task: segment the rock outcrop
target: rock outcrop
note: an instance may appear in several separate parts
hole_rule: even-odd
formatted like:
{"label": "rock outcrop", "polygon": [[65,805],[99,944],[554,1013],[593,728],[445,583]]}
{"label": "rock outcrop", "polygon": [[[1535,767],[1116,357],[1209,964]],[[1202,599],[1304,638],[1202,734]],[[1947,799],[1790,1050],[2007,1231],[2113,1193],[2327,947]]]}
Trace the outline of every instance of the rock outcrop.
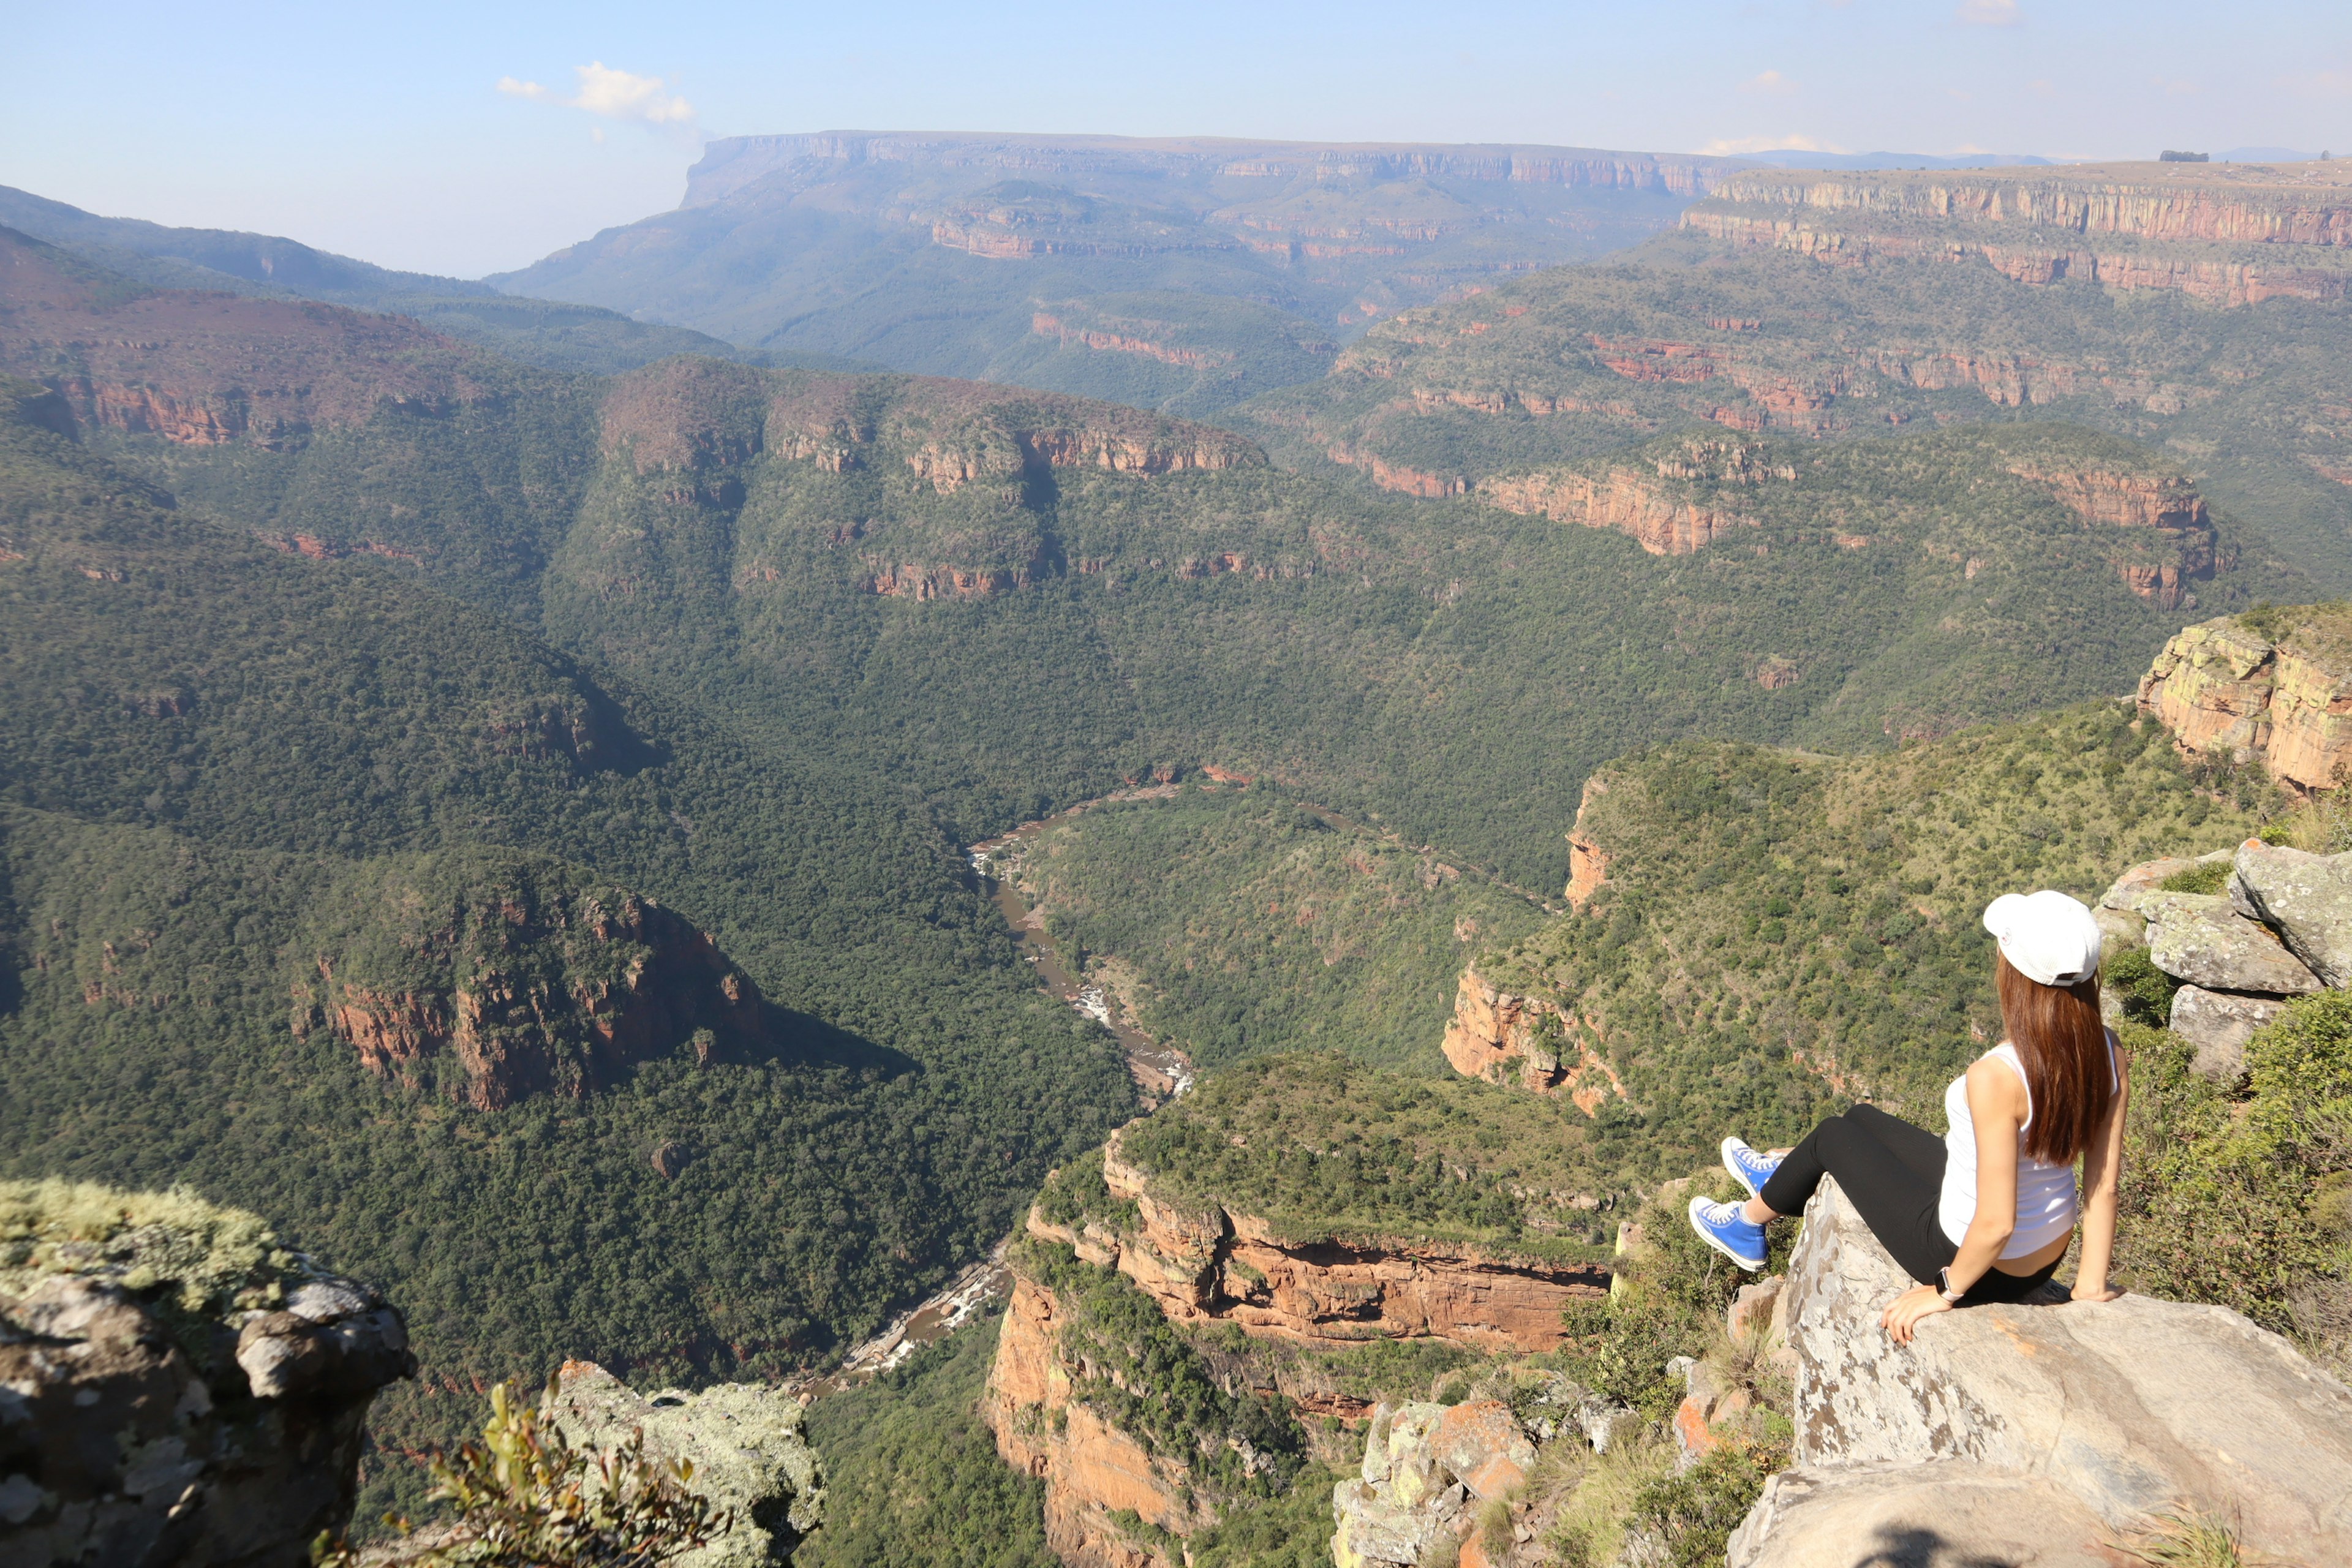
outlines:
{"label": "rock outcrop", "polygon": [[1574,471],[1495,478],[1479,482],[1476,494],[1502,510],[1626,533],[1651,554],[1690,554],[1738,530],[1754,528],[1756,520],[1722,508],[1662,493],[1656,482],[1631,469],[1612,468],[1597,477]]}
{"label": "rock outcrop", "polygon": [[671,1389],[642,1395],[594,1363],[572,1362],[562,1367],[553,1411],[559,1427],[574,1446],[613,1450],[642,1431],[646,1455],[657,1460],[685,1459],[693,1465],[692,1489],[736,1514],[737,1524],[715,1543],[677,1560],[682,1568],[751,1568],[789,1562],[793,1546],[822,1522],[824,1494],[817,1458],[805,1441],[802,1406],[791,1394],[764,1385],[724,1384],[692,1393]]}
{"label": "rock outcrop", "polygon": [[0,1184],[0,1561],[23,1568],[96,1563],[299,1568],[320,1532],[341,1530],[352,1509],[364,1415],[375,1392],[415,1372],[402,1316],[369,1287],[325,1273],[311,1260],[281,1248],[257,1217],[180,1194],[139,1194],[55,1182]]}
{"label": "rock outcrop", "polygon": [[[1378,1408],[1370,1423],[1360,1476],[1334,1487],[1333,1508],[1338,1528],[1330,1544],[1336,1568],[1420,1564],[1444,1541],[1470,1534],[1477,1503],[1504,1497],[1523,1483],[1535,1464],[1536,1449],[1506,1402],[1486,1398],[1447,1406],[1422,1402]],[[1471,1563],[1474,1544],[1463,1550],[1463,1562]]]}
{"label": "rock outcrop", "polygon": [[350,1045],[369,1072],[418,1088],[429,1081],[473,1109],[496,1110],[541,1092],[583,1096],[641,1062],[690,1047],[698,1058],[758,1047],[774,1033],[771,1012],[752,983],[691,922],[651,900],[556,862],[515,854],[446,863],[436,857],[394,863],[333,910],[337,923],[309,937],[309,973],[292,985],[296,1033],[323,1027]]}
{"label": "rock outcrop", "polygon": [[2278,783],[2304,795],[2339,788],[2352,758],[2352,621],[2338,608],[2322,606],[2266,616],[2260,630],[2244,617],[2223,617],[2186,628],[2168,641],[2139,684],[2138,705],[2165,721],[2184,752],[2193,754],[2222,753],[2240,763],[2260,761]]}
{"label": "rock outcrop", "polygon": [[2016,1542],[2042,1563],[2095,1563],[2105,1540],[2183,1508],[2231,1523],[2243,1547],[2302,1563],[2352,1561],[2352,1393],[2277,1338],[2227,1310],[2128,1295],[2114,1302],[1980,1307],[1927,1319],[1909,1346],[1897,1345],[1878,1325],[1882,1307],[1912,1285],[1829,1180],[1811,1202],[1788,1279],[1787,1332],[1797,1358],[1795,1468],[1776,1480],[1731,1542],[1731,1568],[1793,1568],[1907,1542],[1976,1551]]}
{"label": "rock outcrop", "polygon": [[1073,1378],[1061,1355],[1059,1338],[1069,1314],[1053,1289],[1017,1272],[985,1398],[999,1452],[1013,1468],[1045,1482],[1047,1544],[1073,1568],[1152,1568],[1157,1559],[1119,1526],[1114,1515],[1129,1511],[1156,1529],[1184,1536],[1206,1521],[1188,1494],[1189,1467],[1150,1454],[1137,1439],[1072,1398]]}
{"label": "rock outcrop", "polygon": [[[2105,894],[2095,915],[2108,939],[2105,958],[2144,944],[2157,967],[2183,984],[2172,999],[2168,1026],[2193,1047],[2192,1069],[2220,1083],[2234,1086],[2243,1078],[2246,1043],[2255,1030],[2277,1019],[2289,997],[2352,985],[2352,855],[2321,856],[2251,838],[2234,850],[2146,863],[2127,869]],[[2220,892],[2168,891],[2164,884],[2176,879],[2210,878],[2226,866]]]}
{"label": "rock outcrop", "polygon": [[1465,970],[1458,984],[1455,1009],[1442,1041],[1447,1061],[1462,1075],[1499,1083],[1512,1081],[1537,1092],[1562,1094],[1590,1116],[1605,1099],[1625,1099],[1625,1091],[1612,1065],[1593,1047],[1588,1029],[1553,1000],[1504,991],[1482,978],[1475,964]]}
{"label": "rock outcrop", "polygon": [[1486,1350],[1532,1352],[1555,1348],[1566,1336],[1561,1314],[1570,1304],[1606,1295],[1610,1273],[1598,1264],[1550,1264],[1469,1246],[1373,1237],[1289,1239],[1264,1218],[1212,1205],[1196,1211],[1153,1195],[1143,1173],[1120,1159],[1116,1133],[1105,1149],[1103,1177],[1112,1195],[1135,1204],[1140,1224],[1122,1233],[1094,1221],[1076,1229],[1051,1224],[1034,1209],[1027,1223],[1031,1234],[1071,1245],[1084,1260],[1126,1273],[1155,1299],[1168,1318],[1179,1322],[1232,1321],[1252,1334],[1307,1343],[1345,1344],[1400,1339],[1438,1338]]}

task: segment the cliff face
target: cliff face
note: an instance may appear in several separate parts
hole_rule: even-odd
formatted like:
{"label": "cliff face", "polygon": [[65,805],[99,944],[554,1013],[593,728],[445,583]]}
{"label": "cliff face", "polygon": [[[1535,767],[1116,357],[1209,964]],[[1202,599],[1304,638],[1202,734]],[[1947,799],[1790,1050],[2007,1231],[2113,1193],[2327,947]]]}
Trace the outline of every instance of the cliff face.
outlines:
{"label": "cliff face", "polygon": [[1728,499],[1743,487],[1797,479],[1794,466],[1773,459],[1763,447],[1740,441],[1690,438],[1649,458],[1648,473],[1623,466],[1494,478],[1478,482],[1475,493],[1507,510],[1625,532],[1652,554],[1691,554],[1737,530],[1756,528],[1758,520],[1737,510]]}
{"label": "cliff face", "polygon": [[446,411],[493,397],[503,377],[499,363],[404,318],[365,314],[325,305],[136,288],[88,267],[53,247],[10,232],[0,232],[0,371],[37,381],[62,398],[77,433],[149,435],[191,446],[244,445],[276,450],[305,445],[316,432],[362,424],[385,405],[420,411]]}
{"label": "cliff face", "polygon": [[1117,1135],[1106,1147],[1102,1175],[1113,1196],[1135,1204],[1139,1226],[1121,1232],[1094,1221],[1076,1227],[1050,1224],[1034,1210],[1027,1226],[1031,1234],[1071,1245],[1084,1260],[1128,1274],[1178,1323],[1234,1322],[1251,1334],[1307,1343],[1348,1344],[1391,1339],[1435,1337],[1489,1350],[1540,1351],[1557,1346],[1565,1337],[1561,1311],[1572,1302],[1605,1295],[1609,1271],[1592,1264],[1551,1266],[1474,1247],[1368,1237],[1292,1239],[1264,1218],[1214,1205],[1193,1209],[1153,1196],[1146,1173],[1120,1158]]}
{"label": "cliff face", "polygon": [[255,1215],[214,1207],[184,1194],[133,1194],[55,1182],[0,1185],[0,1561],[28,1568],[94,1563],[165,1563],[196,1568],[299,1568],[319,1532],[340,1531],[352,1510],[364,1415],[376,1391],[415,1372],[402,1316],[370,1288],[323,1272],[310,1259],[282,1250]]}
{"label": "cliff face", "polygon": [[1111,1515],[1129,1510],[1160,1530],[1185,1535],[1196,1525],[1194,1509],[1186,1497],[1189,1467],[1153,1457],[1135,1437],[1105,1421],[1088,1405],[1072,1403],[1073,1377],[1059,1343],[1068,1314],[1052,1289],[1017,1274],[987,1388],[989,1420],[1007,1464],[1045,1482],[1048,1543],[1072,1568],[1156,1568],[1165,1558],[1119,1529]]}
{"label": "cliff face", "polygon": [[1684,226],[1735,247],[1780,248],[1836,264],[1864,265],[1874,259],[1956,260],[1980,256],[2014,281],[2044,286],[2071,277],[2118,289],[2177,289],[2211,304],[2240,307],[2279,297],[2328,301],[2344,298],[2352,274],[2344,253],[2352,241],[2352,182],[2322,165],[2126,165],[2053,170],[1820,174],[1749,171],[1723,181],[1710,200],[1685,214]]}
{"label": "cliff face", "polygon": [[1448,1061],[1463,1075],[1498,1083],[1512,1081],[1537,1092],[1562,1094],[1590,1117],[1605,1100],[1626,1098],[1624,1088],[1608,1061],[1592,1046],[1589,1025],[1568,1013],[1556,999],[1505,992],[1482,978],[1474,963],[1460,978],[1454,1012],[1446,1027],[1442,1047]]}
{"label": "cliff face", "polygon": [[541,1092],[583,1096],[636,1064],[690,1046],[699,1059],[763,1043],[772,1027],[757,988],[691,923],[651,900],[554,864],[514,856],[468,880],[437,858],[399,863],[352,886],[340,921],[314,932],[305,945],[309,971],[292,984],[297,1032],[322,1026],[351,1045],[369,1071],[417,1088],[432,1080],[454,1100],[477,1109],[498,1109]]}
{"label": "cliff face", "polygon": [[2097,466],[2061,469],[2025,460],[2011,465],[2009,472],[2047,488],[2063,504],[2093,527],[2147,531],[2146,541],[2158,554],[2152,560],[2119,559],[2116,563],[2123,581],[2136,594],[2169,609],[2195,604],[2187,584],[2233,563],[2233,557],[2220,543],[2204,502],[2191,481],[2178,475],[2120,471]]}
{"label": "cliff face", "polygon": [[2273,613],[2262,618],[2265,631],[2249,624],[2252,617],[2225,617],[2187,628],[2168,641],[2139,684],[2138,704],[2171,729],[2179,746],[2191,755],[2221,751],[2241,763],[2259,759],[2278,782],[2305,795],[2339,788],[2352,762],[2352,633],[2339,611],[2324,606]]}

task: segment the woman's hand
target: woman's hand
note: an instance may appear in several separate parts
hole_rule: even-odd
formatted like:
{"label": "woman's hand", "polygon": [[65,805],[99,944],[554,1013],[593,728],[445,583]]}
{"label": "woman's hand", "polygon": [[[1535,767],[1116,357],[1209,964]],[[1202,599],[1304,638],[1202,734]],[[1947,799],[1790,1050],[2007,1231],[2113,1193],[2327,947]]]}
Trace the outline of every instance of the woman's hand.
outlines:
{"label": "woman's hand", "polygon": [[2120,1289],[2111,1285],[2096,1289],[2086,1289],[2078,1282],[2072,1289],[2072,1300],[2077,1301],[2109,1302],[2119,1299],[2126,1293]]}
{"label": "woman's hand", "polygon": [[1882,1312],[1882,1325],[1898,1343],[1910,1343],[1917,1323],[1924,1318],[1952,1310],[1952,1304],[1945,1300],[1936,1286],[1922,1285],[1915,1288],[1895,1300]]}

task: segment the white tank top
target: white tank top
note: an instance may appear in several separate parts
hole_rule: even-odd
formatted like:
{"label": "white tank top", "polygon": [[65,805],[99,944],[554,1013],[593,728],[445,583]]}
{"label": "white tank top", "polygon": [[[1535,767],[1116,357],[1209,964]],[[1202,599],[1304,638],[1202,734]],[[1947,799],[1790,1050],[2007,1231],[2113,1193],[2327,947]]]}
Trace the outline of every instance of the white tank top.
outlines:
{"label": "white tank top", "polygon": [[[2028,1083],[2028,1115],[2019,1129],[2015,1226],[2000,1258],[2011,1260],[2031,1256],[2070,1234],[2078,1217],[2077,1189],[2073,1162],[2057,1166],[2024,1152],[2026,1132],[2032,1124],[2033,1109]],[[1949,1085],[1945,1099],[1948,1130],[1946,1139],[1948,1155],[1938,1209],[1940,1227],[1956,1247],[1961,1243],[1977,1210],[1977,1142],[1963,1075]],[[2003,1060],[2025,1082],[2025,1075],[2014,1044],[2004,1040],[1981,1058]],[[2107,1037],[2112,1083],[2120,1086],[2115,1072],[2115,1037]]]}

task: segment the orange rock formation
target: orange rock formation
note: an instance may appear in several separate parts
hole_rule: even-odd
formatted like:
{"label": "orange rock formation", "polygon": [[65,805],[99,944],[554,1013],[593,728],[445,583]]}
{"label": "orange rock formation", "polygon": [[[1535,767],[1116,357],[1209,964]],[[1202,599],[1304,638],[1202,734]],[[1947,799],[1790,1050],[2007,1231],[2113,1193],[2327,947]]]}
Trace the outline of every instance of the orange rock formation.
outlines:
{"label": "orange rock formation", "polygon": [[2352,771],[2352,625],[2339,610],[2302,611],[2303,623],[2275,642],[2235,617],[2223,617],[2185,629],[2168,641],[2139,684],[2138,705],[2165,722],[2188,754],[2222,752],[2242,763],[2259,759],[2278,782],[2305,795],[2338,789]]}

